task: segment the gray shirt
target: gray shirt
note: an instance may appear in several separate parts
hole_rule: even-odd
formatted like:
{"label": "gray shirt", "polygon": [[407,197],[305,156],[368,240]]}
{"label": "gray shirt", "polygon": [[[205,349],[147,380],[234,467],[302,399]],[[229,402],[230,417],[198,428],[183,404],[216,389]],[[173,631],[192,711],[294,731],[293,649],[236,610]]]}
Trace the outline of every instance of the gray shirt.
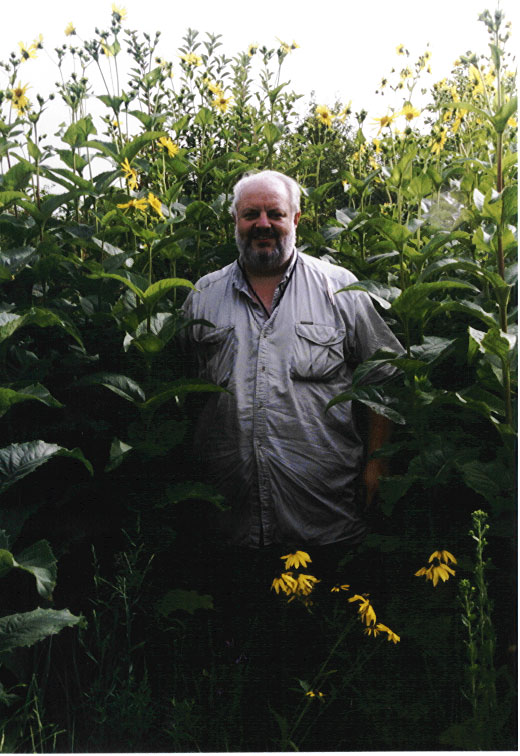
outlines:
{"label": "gray shirt", "polygon": [[[214,325],[193,324],[188,332],[197,357],[200,376],[226,388],[227,392],[210,395],[199,420],[196,445],[209,479],[226,497],[229,505],[227,536],[232,543],[252,547],[274,544],[324,545],[343,540],[356,543],[365,535],[366,526],[355,505],[355,485],[363,454],[362,443],[353,421],[351,402],[340,403],[326,412],[327,402],[351,386],[354,368],[380,348],[403,352],[400,344],[374,308],[368,295],[362,291],[335,292],[357,280],[348,270],[297,252],[274,295],[272,314],[268,317],[251,293],[237,262],[200,279],[187,299],[183,310],[187,318],[207,320]],[[370,372],[370,382],[382,381],[392,373],[392,368],[384,367]]]}

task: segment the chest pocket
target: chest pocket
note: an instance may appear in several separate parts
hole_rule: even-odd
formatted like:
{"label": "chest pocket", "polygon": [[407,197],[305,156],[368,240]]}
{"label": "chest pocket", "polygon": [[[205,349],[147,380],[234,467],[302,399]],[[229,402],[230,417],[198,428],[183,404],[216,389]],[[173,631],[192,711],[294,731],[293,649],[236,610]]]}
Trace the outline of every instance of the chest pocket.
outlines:
{"label": "chest pocket", "polygon": [[332,378],[341,368],[345,362],[343,346],[346,333],[345,329],[329,325],[296,323],[295,328],[294,346],[291,367],[291,376],[294,380],[311,381],[326,381]]}
{"label": "chest pocket", "polygon": [[221,386],[227,386],[234,366],[236,351],[236,346],[234,326],[229,326],[213,328],[201,333],[194,334],[194,338],[199,368],[199,376]]}

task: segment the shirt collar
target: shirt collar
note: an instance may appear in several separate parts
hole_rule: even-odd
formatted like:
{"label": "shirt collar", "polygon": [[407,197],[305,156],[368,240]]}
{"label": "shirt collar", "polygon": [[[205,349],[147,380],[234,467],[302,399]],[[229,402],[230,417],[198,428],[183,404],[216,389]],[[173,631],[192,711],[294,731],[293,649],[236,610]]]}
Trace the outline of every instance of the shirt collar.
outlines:
{"label": "shirt collar", "polygon": [[[242,290],[249,293],[249,289],[237,259],[234,264],[233,277],[233,284],[238,290]],[[298,259],[299,255],[297,248],[295,247],[288,266],[285,271],[283,277],[278,285],[279,286],[288,280]]]}

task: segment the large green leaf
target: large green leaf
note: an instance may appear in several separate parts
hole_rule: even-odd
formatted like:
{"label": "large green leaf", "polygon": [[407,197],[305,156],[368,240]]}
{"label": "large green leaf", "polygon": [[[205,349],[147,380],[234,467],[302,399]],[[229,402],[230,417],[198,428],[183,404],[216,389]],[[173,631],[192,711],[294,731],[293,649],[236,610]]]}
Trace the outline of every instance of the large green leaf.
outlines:
{"label": "large green leaf", "polygon": [[97,385],[102,385],[128,401],[135,404],[145,400],[145,393],[139,384],[131,378],[125,375],[106,372],[101,372],[82,377],[76,384],[80,386]]}
{"label": "large green leaf", "polygon": [[93,475],[93,469],[91,464],[84,456],[79,448],[69,450],[56,444],[48,443],[41,440],[15,443],[0,449],[0,494],[54,457],[66,457],[76,459],[84,464],[88,471]]}
{"label": "large green leaf", "polygon": [[0,619],[0,653],[8,652],[20,647],[29,647],[51,635],[56,634],[66,627],[71,627],[80,623],[81,617],[71,614],[68,609],[59,610],[45,609],[39,608],[31,612],[9,615]]}
{"label": "large green leaf", "polygon": [[340,394],[327,403],[326,409],[328,410],[337,404],[342,402],[355,400],[360,402],[368,407],[374,412],[385,417],[395,423],[400,424],[405,424],[406,420],[400,413],[391,406],[392,399],[385,395],[379,387],[375,386],[357,386],[346,392]]}
{"label": "large green leaf", "polygon": [[51,600],[53,591],[56,585],[57,573],[56,560],[49,544],[46,540],[41,540],[26,549],[21,553],[15,557],[15,561],[14,566],[22,569],[28,572],[34,576],[36,580],[37,591],[45,599]]}
{"label": "large green leaf", "polygon": [[87,142],[89,135],[98,133],[92,121],[92,117],[89,115],[71,124],[67,129],[62,138],[63,141],[74,148],[84,146]]}
{"label": "large green leaf", "polygon": [[15,331],[24,326],[35,325],[39,327],[48,327],[55,326],[64,330],[73,337],[80,346],[84,348],[81,338],[75,326],[62,316],[48,309],[33,307],[26,313],[22,315],[18,315],[14,313],[0,313],[0,343],[13,335]]}
{"label": "large green leaf", "polygon": [[160,137],[167,136],[167,132],[163,131],[148,131],[138,135],[129,143],[124,146],[119,155],[119,162],[122,163],[126,158],[130,163],[132,160],[142,148],[151,142],[160,138]]}
{"label": "large green leaf", "polygon": [[50,407],[62,408],[64,405],[53,397],[48,390],[42,384],[35,384],[19,390],[15,390],[8,388],[4,388],[0,387],[0,418],[16,403],[32,400],[36,400]]}
{"label": "large green leaf", "polygon": [[428,299],[429,295],[450,289],[469,289],[475,291],[476,287],[469,283],[461,281],[444,280],[432,282],[413,284],[402,292],[392,304],[392,310],[400,317],[413,317],[418,314],[420,306],[424,304]]}
{"label": "large green leaf", "polygon": [[386,285],[375,281],[367,280],[358,281],[335,292],[335,294],[339,294],[341,292],[352,290],[359,290],[364,291],[370,295],[379,305],[385,309],[389,309],[392,305],[390,304],[400,295],[400,290],[396,287]]}
{"label": "large green leaf", "polygon": [[150,285],[143,293],[143,300],[146,307],[151,311],[157,302],[169,292],[174,289],[180,287],[191,289],[195,289],[195,286],[188,280],[180,278],[168,278],[166,279],[162,279]]}

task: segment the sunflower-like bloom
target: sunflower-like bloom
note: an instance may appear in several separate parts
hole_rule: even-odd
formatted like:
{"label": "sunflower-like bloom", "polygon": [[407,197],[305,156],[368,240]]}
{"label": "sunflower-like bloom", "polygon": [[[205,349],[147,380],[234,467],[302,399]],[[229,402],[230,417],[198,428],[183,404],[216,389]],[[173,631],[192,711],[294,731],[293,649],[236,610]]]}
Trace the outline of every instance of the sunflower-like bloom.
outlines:
{"label": "sunflower-like bloom", "polygon": [[362,621],[368,626],[377,622],[376,614],[367,596],[357,594],[352,597],[348,599],[349,603],[356,601],[360,602],[358,609],[358,612]]}
{"label": "sunflower-like bloom", "polygon": [[169,157],[174,157],[179,151],[179,146],[173,142],[170,138],[165,137],[161,137],[158,141],[161,146],[167,150]]}
{"label": "sunflower-like bloom", "polygon": [[294,553],[292,553],[279,557],[283,560],[287,560],[285,562],[285,569],[287,570],[293,567],[297,569],[301,566],[301,567],[306,568],[308,563],[312,562],[312,560],[307,552],[298,550]]}
{"label": "sunflower-like bloom", "polygon": [[392,642],[396,644],[401,641],[399,636],[389,628],[382,623],[378,623],[376,628],[379,632],[383,632],[387,634],[387,640]]}
{"label": "sunflower-like bloom", "polygon": [[207,87],[214,95],[219,96],[224,95],[224,90],[221,85],[217,83],[212,81],[208,78],[204,79],[204,83]]}
{"label": "sunflower-like bloom", "polygon": [[380,625],[372,624],[370,624],[365,628],[364,633],[369,636],[377,637],[380,633],[381,632]]}
{"label": "sunflower-like bloom", "polygon": [[315,110],[315,114],[317,119],[323,124],[328,127],[331,127],[334,116],[327,106],[323,105],[318,105]]}
{"label": "sunflower-like bloom", "polygon": [[257,52],[258,48],[258,43],[252,43],[254,44],[250,44],[248,48],[248,56],[251,57]]}
{"label": "sunflower-like bloom", "polygon": [[64,31],[64,32],[66,36],[71,36],[76,34],[76,30],[72,22],[70,22],[66,27]]}
{"label": "sunflower-like bloom", "polygon": [[378,135],[384,128],[391,126],[396,117],[396,114],[388,114],[382,117],[374,119],[374,123],[379,125]]}
{"label": "sunflower-like bloom", "polygon": [[26,95],[26,92],[29,87],[27,84],[22,86],[21,82],[18,82],[18,85],[11,91],[12,97],[12,105],[17,111],[19,115],[23,115],[26,111],[30,105],[29,100]]}
{"label": "sunflower-like bloom", "polygon": [[404,55],[405,53],[405,48],[403,44],[401,44],[396,47],[396,53],[399,55]]}
{"label": "sunflower-like bloom", "polygon": [[23,61],[27,60],[31,58],[37,58],[36,50],[38,49],[38,45],[33,42],[31,45],[26,45],[23,42],[19,42],[20,51],[21,55]]}
{"label": "sunflower-like bloom", "polygon": [[410,121],[419,116],[420,116],[420,111],[413,107],[411,103],[406,103],[401,111],[399,115],[404,115],[407,121]]}
{"label": "sunflower-like bloom", "polygon": [[316,692],[312,690],[310,690],[304,694],[308,697],[313,698],[317,697],[318,698],[324,698],[324,696],[323,692],[319,691]]}
{"label": "sunflower-like bloom", "polygon": [[137,176],[136,172],[131,168],[128,158],[126,158],[121,165],[121,167],[125,175],[125,179],[127,180],[130,190],[135,191],[138,185]]}
{"label": "sunflower-like bloom", "polygon": [[181,56],[181,58],[187,65],[197,67],[202,64],[202,58],[198,55],[192,52]]}
{"label": "sunflower-like bloom", "polygon": [[211,103],[214,108],[219,110],[223,113],[227,112],[228,109],[233,98],[231,97],[226,98],[223,92],[215,98]]}
{"label": "sunflower-like bloom", "polygon": [[279,577],[274,579],[270,588],[275,590],[277,594],[281,591],[287,595],[293,594],[297,589],[298,582],[293,576],[293,572],[283,572]]}
{"label": "sunflower-like bloom", "polygon": [[344,591],[348,590],[350,587],[350,585],[346,584],[341,585],[337,584],[331,588],[331,592],[335,592]]}
{"label": "sunflower-like bloom", "polygon": [[147,201],[150,206],[161,218],[165,218],[162,212],[162,206],[160,200],[150,191],[147,198]]}
{"label": "sunflower-like bloom", "polygon": [[140,210],[145,211],[148,205],[148,201],[144,198],[138,199],[133,199],[126,203],[117,204],[117,208],[121,209],[132,208]]}
{"label": "sunflower-like bloom", "polygon": [[126,8],[122,7],[118,7],[114,2],[111,7],[112,13],[115,17],[117,22],[121,22],[120,21],[125,19],[127,15],[127,11]]}

